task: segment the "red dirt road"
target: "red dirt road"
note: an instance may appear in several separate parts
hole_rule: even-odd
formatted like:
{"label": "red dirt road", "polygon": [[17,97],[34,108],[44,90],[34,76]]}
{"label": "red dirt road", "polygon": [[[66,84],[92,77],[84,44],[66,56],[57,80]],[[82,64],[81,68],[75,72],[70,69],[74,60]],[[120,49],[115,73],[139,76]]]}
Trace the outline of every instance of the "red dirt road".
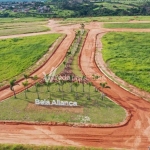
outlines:
{"label": "red dirt road", "polygon": [[[33,74],[32,74],[33,76],[36,75],[41,78],[43,78],[43,72],[45,72],[47,74],[52,70],[50,69],[57,68],[64,58],[66,53],[73,41],[75,37],[75,33],[73,31],[71,27],[67,30],[63,30],[63,27],[58,28],[60,29],[59,33],[64,33],[64,31],[67,36],[66,37],[56,51],[52,56],[47,62],[47,63],[38,70]],[[0,90],[0,101],[5,99],[13,95],[13,92],[8,88],[7,88],[3,90]],[[21,81],[17,83],[21,86],[16,86],[14,87],[16,92],[18,93],[24,90],[24,88],[22,84],[25,80],[21,80]],[[29,36],[38,35],[36,34],[41,34],[43,33],[33,33],[35,34],[31,34],[19,35],[18,36],[18,37],[27,36],[27,35]],[[7,38],[16,37],[17,35],[14,35],[10,36],[6,36],[8,37],[4,36],[3,38]],[[57,26],[56,26],[54,31],[51,32],[47,32],[49,33],[59,32],[57,30]],[[30,81],[29,79],[29,83],[32,84],[35,82],[31,80]],[[52,28],[53,30],[53,25],[57,25],[52,22]],[[45,31],[43,34],[48,34]]]}
{"label": "red dirt road", "polygon": [[[69,145],[82,146],[80,145],[89,146],[109,148],[126,148],[124,149],[143,150],[148,149],[148,146],[150,146],[150,103],[126,91],[114,83],[106,77],[104,78],[112,89],[103,90],[105,94],[112,99],[117,102],[131,113],[131,117],[129,122],[121,127],[91,128],[85,128],[62,126],[22,125],[12,125],[0,124],[0,143],[16,143],[48,145]],[[92,23],[85,27],[90,29],[81,54],[80,61],[80,65],[82,70],[87,77],[92,81],[95,86],[99,87],[98,82],[92,80],[92,74],[103,75],[96,65],[94,58],[96,38],[96,35],[104,31],[108,31],[108,29],[99,29],[99,23]],[[43,71],[48,72],[53,67],[58,66],[60,59],[63,59],[64,55],[60,52],[66,52],[66,47],[68,47],[74,37],[74,32],[69,32],[66,40],[64,41],[50,60],[44,67],[43,69],[39,70],[37,74],[41,76]],[[0,91],[0,95],[9,96],[8,88],[7,91]],[[68,27],[64,27],[59,30],[63,30],[66,32],[68,29]],[[15,90],[20,90],[19,88]]]}

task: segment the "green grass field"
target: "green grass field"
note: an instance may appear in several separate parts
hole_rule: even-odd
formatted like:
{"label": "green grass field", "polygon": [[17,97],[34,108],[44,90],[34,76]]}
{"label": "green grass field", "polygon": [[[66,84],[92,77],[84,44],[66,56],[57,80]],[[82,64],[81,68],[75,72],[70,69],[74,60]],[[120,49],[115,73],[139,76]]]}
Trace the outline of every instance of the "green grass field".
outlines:
{"label": "green grass field", "polygon": [[[23,92],[17,95],[17,98],[12,97],[0,103],[0,109],[1,111],[0,116],[0,120],[11,120],[34,121],[47,121],[68,122],[72,122],[83,123],[83,120],[85,116],[91,117],[90,118],[90,122],[88,123],[107,124],[112,124],[120,122],[125,118],[125,113],[124,109],[117,105],[113,102],[107,99],[106,96],[102,101],[101,97],[101,93],[99,92],[95,92],[95,88],[93,86],[89,87],[89,85],[85,84],[84,90],[85,90],[83,93],[83,87],[81,83],[77,89],[76,89],[74,85],[72,87],[72,92],[71,89],[71,84],[73,83],[67,83],[63,86],[60,86],[60,92],[59,90],[59,86],[53,83],[50,87],[50,92],[47,91],[47,87],[46,86],[42,84],[38,89],[38,94],[37,91],[36,93],[35,87],[30,88],[28,93],[27,91],[27,100],[25,97],[25,93]],[[39,93],[39,99],[44,99],[51,100],[49,101],[60,99],[58,100],[69,101],[76,101],[80,107],[78,107],[70,108],[68,105],[68,108],[62,107],[57,106],[48,108],[43,106],[36,106],[34,103],[35,99],[38,98]]]}
{"label": "green grass field", "polygon": [[103,148],[95,148],[85,147],[81,147],[65,146],[42,146],[30,145],[14,144],[0,144],[0,149],[3,150],[107,150]]}
{"label": "green grass field", "polygon": [[100,17],[92,17],[76,18],[68,18],[64,20],[64,23],[70,23],[68,22],[72,23],[75,22],[73,23],[80,22],[88,22],[92,21],[105,22],[126,22],[134,20],[141,21],[150,21],[150,16],[104,16]]}
{"label": "green grass field", "polygon": [[132,28],[135,29],[133,28],[138,29],[149,29],[150,27],[150,23],[105,23],[104,26],[106,28]]}
{"label": "green grass field", "polygon": [[6,23],[0,22],[0,36],[12,35],[19,34],[33,33],[40,32],[48,31],[51,29],[46,26],[47,24],[47,22],[45,21],[36,21],[34,22],[20,22]]}
{"label": "green grass field", "polygon": [[35,22],[44,21],[48,21],[48,18],[43,18],[29,17],[24,17],[22,18],[0,18],[0,23],[13,23],[26,22]]}
{"label": "green grass field", "polygon": [[129,83],[146,91],[150,92],[150,80],[149,76],[150,66],[150,61],[149,57],[150,51],[150,43],[149,41],[150,37],[150,33],[137,33],[121,32],[113,33],[115,32],[110,32],[105,35],[102,39],[103,46],[103,50],[102,51],[104,60],[107,64],[110,69],[118,76]]}
{"label": "green grass field", "polygon": [[61,34],[49,34],[45,35],[41,35],[29,37],[19,38],[10,39],[0,40],[0,63],[1,61],[0,70],[1,74],[0,78],[0,82],[5,81],[3,80],[8,80],[22,73],[28,68],[33,65],[37,61],[47,52],[49,48],[56,40],[60,35]]}

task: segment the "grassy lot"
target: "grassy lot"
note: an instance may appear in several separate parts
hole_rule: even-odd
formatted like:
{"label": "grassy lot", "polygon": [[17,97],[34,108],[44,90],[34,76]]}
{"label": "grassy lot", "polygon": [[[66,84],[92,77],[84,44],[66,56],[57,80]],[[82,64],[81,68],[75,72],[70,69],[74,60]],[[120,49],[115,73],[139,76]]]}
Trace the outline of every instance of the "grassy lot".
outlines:
{"label": "grassy lot", "polygon": [[0,36],[10,35],[21,34],[31,33],[40,32],[48,31],[51,29],[46,26],[47,22],[45,21],[36,21],[34,22],[20,22],[6,23],[0,22]]}
{"label": "grassy lot", "polygon": [[106,28],[130,28],[143,29],[149,29],[150,27],[150,23],[105,23],[104,26]]}
{"label": "grassy lot", "polygon": [[33,22],[46,21],[49,19],[47,18],[42,18],[30,17],[26,17],[24,18],[0,18],[0,23],[13,23],[26,22]]}
{"label": "grassy lot", "polygon": [[150,37],[150,33],[135,33],[121,32],[113,33],[115,32],[110,32],[105,35],[102,39],[103,47],[103,52],[102,50],[104,60],[107,64],[110,69],[118,76],[129,83],[146,91],[150,92],[150,77],[149,79],[150,63],[149,55],[150,53],[150,43],[149,41]]}
{"label": "grassy lot", "polygon": [[49,34],[47,35],[41,35],[29,37],[19,38],[10,39],[0,40],[0,63],[1,61],[0,70],[1,74],[0,78],[0,82],[7,80],[23,72],[28,68],[33,65],[37,61],[47,52],[49,48],[60,35],[61,34]]}
{"label": "grassy lot", "polygon": [[103,8],[106,8],[111,10],[120,9],[126,10],[128,8],[132,8],[133,6],[126,4],[120,3],[122,4],[118,3],[112,3],[106,2],[103,2],[99,3],[93,3],[97,5],[103,6]]}
{"label": "grassy lot", "polygon": [[13,144],[0,144],[0,149],[3,150],[107,150],[103,148],[93,148],[87,147],[89,148],[85,147],[80,147],[64,146],[43,146],[29,145]]}
{"label": "grassy lot", "polygon": [[[78,61],[79,53],[82,47],[85,37],[87,33],[86,29],[84,33],[81,37],[81,40],[78,46],[74,55],[72,65],[71,63],[72,72],[78,76],[81,77],[83,76],[80,70],[80,67],[78,65]],[[61,73],[64,69],[65,67],[66,66],[62,63],[57,70],[56,73],[57,74]],[[73,53],[74,50],[76,45],[77,45],[76,42],[77,41],[74,41],[68,51],[69,52]],[[66,63],[69,58],[65,58],[64,60],[63,63],[65,61]],[[77,37],[76,38],[77,40]]]}
{"label": "grassy lot", "polygon": [[83,35],[80,43],[78,49],[77,47],[77,51],[75,53],[73,61],[71,65],[71,67],[73,71],[73,73],[80,77],[84,76],[83,75],[81,72],[78,61],[80,52],[82,47],[84,43],[83,43],[87,34],[88,31],[86,29]]}
{"label": "grassy lot", "polygon": [[74,23],[79,22],[88,22],[92,21],[107,22],[126,22],[134,20],[141,21],[150,21],[150,16],[103,16],[101,17],[92,17],[76,18],[68,18],[64,20],[64,23],[71,22],[71,23],[74,22]]}
{"label": "grassy lot", "polygon": [[37,18],[33,17],[29,17],[27,18],[0,18],[0,36],[10,35],[19,34],[23,34],[30,33],[41,32],[48,31],[51,29],[46,26],[48,19],[44,18]]}
{"label": "grassy lot", "polygon": [[[11,120],[34,121],[46,121],[69,122],[74,122],[83,123],[86,116],[90,117],[90,123],[107,124],[112,124],[120,122],[125,118],[125,113],[124,109],[117,105],[113,102],[107,99],[105,96],[103,100],[102,100],[100,92],[95,92],[95,88],[86,84],[84,84],[84,89],[85,91],[83,93],[83,85],[81,84],[80,83],[76,90],[76,88],[72,82],[71,83],[67,83],[62,86],[56,85],[54,82],[50,87],[49,93],[47,90],[47,86],[46,86],[42,84],[38,88],[38,92],[36,92],[36,88],[34,87],[30,88],[28,93],[27,91],[27,100],[25,97],[25,92],[23,92],[17,95],[17,100],[13,97],[1,102],[0,105],[0,109],[1,111],[0,116],[0,120]],[[42,106],[36,106],[34,103],[35,99],[38,98],[38,94],[39,94],[39,98],[43,100],[44,99],[50,100],[52,103],[52,100],[57,100],[57,99],[65,101],[76,101],[80,107],[76,107],[70,108],[68,105],[67,107],[53,106],[46,107]],[[72,92],[71,89],[71,84],[72,86]],[[60,87],[60,92],[59,90]]]}

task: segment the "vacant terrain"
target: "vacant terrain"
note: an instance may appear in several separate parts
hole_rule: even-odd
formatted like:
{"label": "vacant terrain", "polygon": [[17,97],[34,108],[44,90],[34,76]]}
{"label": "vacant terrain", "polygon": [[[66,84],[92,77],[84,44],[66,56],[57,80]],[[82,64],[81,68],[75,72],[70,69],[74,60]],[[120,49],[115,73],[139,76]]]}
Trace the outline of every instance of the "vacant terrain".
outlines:
{"label": "vacant terrain", "polygon": [[[1,132],[0,133],[0,141],[2,143],[7,143],[11,141],[11,143],[21,143],[40,144],[44,143],[46,145],[66,145],[83,146],[81,145],[89,146],[109,148],[135,149],[144,150],[148,147],[149,143],[149,138],[150,133],[149,126],[150,106],[148,102],[137,96],[125,90],[112,81],[103,74],[98,67],[95,62],[94,54],[96,49],[99,43],[96,43],[97,35],[98,33],[101,37],[105,32],[116,31],[148,32],[149,32],[149,29],[144,29],[140,30],[136,29],[102,29],[99,22],[93,22],[86,25],[85,28],[90,29],[79,57],[79,65],[82,71],[91,82],[98,88],[99,86],[99,81],[93,81],[92,74],[103,76],[105,80],[112,89],[104,89],[103,92],[114,101],[118,103],[126,109],[129,113],[128,120],[124,124],[110,127],[106,126],[99,128],[91,128],[90,125],[86,128],[82,128],[75,126],[67,126],[55,124],[51,125],[31,125],[23,124],[11,125],[11,123],[1,124],[0,127]],[[42,77],[42,72],[44,71],[48,73],[51,68],[55,66],[57,67],[63,59],[67,50],[71,44],[76,34],[71,30],[80,27],[79,25],[75,25],[63,26],[58,27],[52,20],[50,26],[50,27],[56,31],[67,34],[66,38],[54,54],[46,64],[35,73]],[[14,94],[7,88],[0,92],[1,97],[0,98],[1,100]],[[15,91],[19,92],[25,89],[21,86],[16,86]],[[24,81],[20,81],[21,84]],[[59,56],[61,52],[61,57]]]}
{"label": "vacant terrain", "polygon": [[0,36],[5,36],[10,35],[21,34],[32,33],[48,31],[51,29],[46,25],[47,23],[47,19],[41,18],[42,19],[38,18],[0,18]]}
{"label": "vacant terrain", "polygon": [[[4,39],[0,41],[0,50],[1,48],[0,55],[3,57],[0,57],[1,64],[0,69],[1,71],[0,82],[7,80],[9,80],[18,75],[26,71],[26,69],[27,69],[34,64],[48,51],[51,46],[60,36],[60,34],[48,34],[46,35],[41,35],[29,37],[18,38],[8,39]],[[7,67],[7,71],[6,69]]]}

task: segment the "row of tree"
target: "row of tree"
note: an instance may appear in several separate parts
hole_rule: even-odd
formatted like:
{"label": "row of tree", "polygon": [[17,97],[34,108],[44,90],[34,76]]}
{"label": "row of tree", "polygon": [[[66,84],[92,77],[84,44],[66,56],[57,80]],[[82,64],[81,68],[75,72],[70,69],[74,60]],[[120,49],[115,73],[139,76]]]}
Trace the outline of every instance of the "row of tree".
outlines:
{"label": "row of tree", "polygon": [[[72,77],[70,77],[70,80],[65,80],[59,79],[57,76],[57,82],[55,79],[55,82],[51,82],[49,79],[48,81],[44,80],[41,82],[36,82],[35,85],[35,89],[37,94],[37,98],[40,99],[38,87],[42,85],[46,85],[47,87],[47,92],[49,92],[49,97],[51,100],[51,92],[50,88],[54,83],[57,87],[58,85],[58,91],[62,93],[62,99],[64,99],[64,85],[67,83],[71,84],[70,85],[70,92],[73,92],[74,92],[75,96],[75,99],[78,99],[78,88],[80,84],[79,82],[73,82]],[[28,80],[29,78],[35,81],[39,79],[41,79],[36,75],[32,77],[31,77],[28,75],[24,74],[25,81],[23,82],[22,83],[22,84],[24,87],[25,98],[27,99],[27,95],[28,87],[31,85]],[[84,75],[82,78],[82,83],[81,81],[82,87],[82,92],[85,92],[85,84],[89,85],[88,86],[88,97],[89,101],[91,97],[90,95],[91,91],[90,92],[91,86],[93,86],[92,82],[88,82],[88,83],[85,82],[86,77]],[[12,90],[14,94],[14,98],[16,98],[16,93],[14,88],[16,85],[20,85],[15,81],[17,80],[14,79],[10,81],[10,89]],[[102,92],[104,88],[110,88],[107,84],[107,82],[100,82],[100,87],[98,89],[95,87],[95,92],[97,92],[101,87],[101,90]],[[96,80],[98,80],[100,77],[101,76],[93,75],[93,79]],[[103,91],[102,93],[101,96],[103,100],[104,96]],[[74,91],[73,90],[73,85],[75,89]],[[48,73],[47,76],[49,76]]]}

